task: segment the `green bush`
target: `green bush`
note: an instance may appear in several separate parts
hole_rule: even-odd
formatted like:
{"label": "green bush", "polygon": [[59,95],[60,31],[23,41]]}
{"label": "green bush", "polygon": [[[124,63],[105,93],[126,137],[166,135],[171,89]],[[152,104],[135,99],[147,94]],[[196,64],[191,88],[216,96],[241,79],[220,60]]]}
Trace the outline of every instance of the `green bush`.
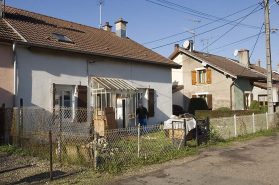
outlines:
{"label": "green bush", "polygon": [[257,114],[261,114],[265,113],[261,110],[228,110],[230,111],[222,110],[196,110],[195,113],[195,117],[198,119],[206,119],[206,117],[212,118],[227,117],[233,117],[235,115],[237,116],[252,115],[252,113]]}
{"label": "green bush", "polygon": [[259,103],[257,100],[252,100],[250,105],[249,110],[260,110]]}
{"label": "green bush", "polygon": [[191,98],[189,105],[188,113],[189,112],[191,114],[195,114],[195,111],[198,110],[208,110],[208,107],[206,102],[205,99],[201,98]]}
{"label": "green bush", "polygon": [[265,112],[263,113],[268,112],[268,106],[266,105],[264,106],[263,106],[260,108],[262,112]]}
{"label": "green bush", "polygon": [[232,110],[228,107],[221,107],[216,110],[218,110],[222,111],[220,110],[224,111],[222,110],[228,111]]}

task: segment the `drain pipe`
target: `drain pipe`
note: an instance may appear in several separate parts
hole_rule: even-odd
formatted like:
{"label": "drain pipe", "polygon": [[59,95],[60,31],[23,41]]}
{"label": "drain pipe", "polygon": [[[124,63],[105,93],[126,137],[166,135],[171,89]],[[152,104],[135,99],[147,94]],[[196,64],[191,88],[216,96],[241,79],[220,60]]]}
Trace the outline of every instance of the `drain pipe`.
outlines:
{"label": "drain pipe", "polygon": [[235,79],[230,86],[230,108],[232,111],[232,103],[233,105],[232,100],[232,88],[235,83],[236,79]]}
{"label": "drain pipe", "polygon": [[17,78],[18,74],[17,76],[17,58],[16,49],[17,43],[15,42],[13,42],[13,54],[14,70],[14,101],[13,105],[15,108],[17,99],[17,92],[18,94],[17,89],[18,91],[17,86],[17,82],[18,84]]}

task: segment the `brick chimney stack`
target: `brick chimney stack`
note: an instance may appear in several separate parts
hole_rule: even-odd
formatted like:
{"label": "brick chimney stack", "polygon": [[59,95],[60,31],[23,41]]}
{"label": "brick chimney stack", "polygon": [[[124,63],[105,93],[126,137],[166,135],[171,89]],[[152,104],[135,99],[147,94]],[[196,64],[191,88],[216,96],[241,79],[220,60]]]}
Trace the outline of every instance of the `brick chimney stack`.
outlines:
{"label": "brick chimney stack", "polygon": [[260,67],[260,64],[261,62],[259,58],[257,62],[258,67]]}
{"label": "brick chimney stack", "polygon": [[242,48],[239,52],[239,62],[248,67],[250,65],[249,56],[249,50],[246,49],[242,50]]}
{"label": "brick chimney stack", "polygon": [[111,31],[112,26],[109,25],[109,21],[108,23],[107,21],[103,27],[103,30],[108,31],[112,32]]}
{"label": "brick chimney stack", "polygon": [[279,74],[279,63],[277,66],[277,71]]}
{"label": "brick chimney stack", "polygon": [[120,37],[125,38],[127,37],[126,24],[129,23],[125,21],[121,18],[119,18],[119,20],[115,22],[116,28],[116,35]]}

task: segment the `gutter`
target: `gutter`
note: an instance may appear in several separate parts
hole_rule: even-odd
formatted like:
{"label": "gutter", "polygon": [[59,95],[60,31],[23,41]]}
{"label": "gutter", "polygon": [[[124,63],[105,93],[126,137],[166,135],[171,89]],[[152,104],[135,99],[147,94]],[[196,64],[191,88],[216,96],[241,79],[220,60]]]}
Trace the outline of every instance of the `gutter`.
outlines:
{"label": "gutter", "polygon": [[48,49],[62,51],[70,52],[75,53],[85,54],[89,55],[93,55],[105,57],[121,59],[127,60],[131,60],[140,62],[147,63],[155,64],[169,67],[179,69],[183,66],[176,64],[171,64],[163,63],[152,61],[144,60],[140,59],[136,59],[132,58],[119,56],[111,55],[86,51],[72,49],[62,48],[53,46],[49,46],[45,45],[32,43],[19,41],[16,41],[18,45],[33,47],[43,48]]}

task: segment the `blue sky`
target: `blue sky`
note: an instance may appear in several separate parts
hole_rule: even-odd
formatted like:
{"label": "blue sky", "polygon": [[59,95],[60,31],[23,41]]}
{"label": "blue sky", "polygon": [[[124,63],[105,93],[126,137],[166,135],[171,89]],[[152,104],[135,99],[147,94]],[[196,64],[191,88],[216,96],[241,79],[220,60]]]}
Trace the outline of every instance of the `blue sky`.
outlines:
{"label": "blue sky", "polygon": [[[167,4],[163,4],[161,0],[105,0],[102,9],[102,23],[109,22],[114,26],[114,22],[121,17],[125,20],[129,22],[127,26],[128,37],[142,44],[152,41],[170,36],[179,33],[183,34],[156,42],[145,44],[145,46],[154,50],[164,56],[168,57],[173,51],[174,43],[182,45],[185,40],[192,36],[190,33],[184,31],[182,27],[189,29],[193,29],[193,23],[183,18],[199,19],[201,23],[196,23],[196,28],[212,22],[210,15],[222,18],[253,5],[256,5],[238,14],[229,17],[226,19],[234,20],[249,14],[258,6],[255,4],[260,2],[260,0],[226,0],[222,1],[218,0],[201,0],[197,1],[191,0],[167,0],[180,6],[175,7]],[[99,11],[98,0],[6,0],[7,5],[46,15],[94,27],[98,27],[99,23]],[[235,49],[247,49],[251,52],[256,41],[256,36],[244,41],[225,47],[221,47],[227,44],[258,34],[261,30],[258,28],[250,28],[237,26],[209,47],[209,52],[221,56],[238,59],[232,55]],[[213,42],[234,26],[232,25],[227,25],[221,28],[202,34],[202,33],[226,23],[216,21],[216,22],[200,28],[196,29],[196,34],[201,34],[196,37],[196,50],[204,50],[206,53],[206,46],[200,40],[210,38],[209,43]],[[255,64],[257,59],[261,59],[261,66],[266,68],[265,34],[262,34],[259,38],[250,62]],[[279,31],[276,33],[271,34],[272,64],[273,70],[276,70],[279,62]],[[264,9],[250,15],[240,23],[261,27],[264,21]],[[271,24],[271,28],[279,28],[279,23],[278,19],[279,11],[279,5],[274,5],[271,9],[270,20]],[[190,15],[186,8],[207,14],[199,18],[200,14]],[[151,1],[179,10],[178,11],[149,2]],[[275,0],[270,0],[271,4]]]}

